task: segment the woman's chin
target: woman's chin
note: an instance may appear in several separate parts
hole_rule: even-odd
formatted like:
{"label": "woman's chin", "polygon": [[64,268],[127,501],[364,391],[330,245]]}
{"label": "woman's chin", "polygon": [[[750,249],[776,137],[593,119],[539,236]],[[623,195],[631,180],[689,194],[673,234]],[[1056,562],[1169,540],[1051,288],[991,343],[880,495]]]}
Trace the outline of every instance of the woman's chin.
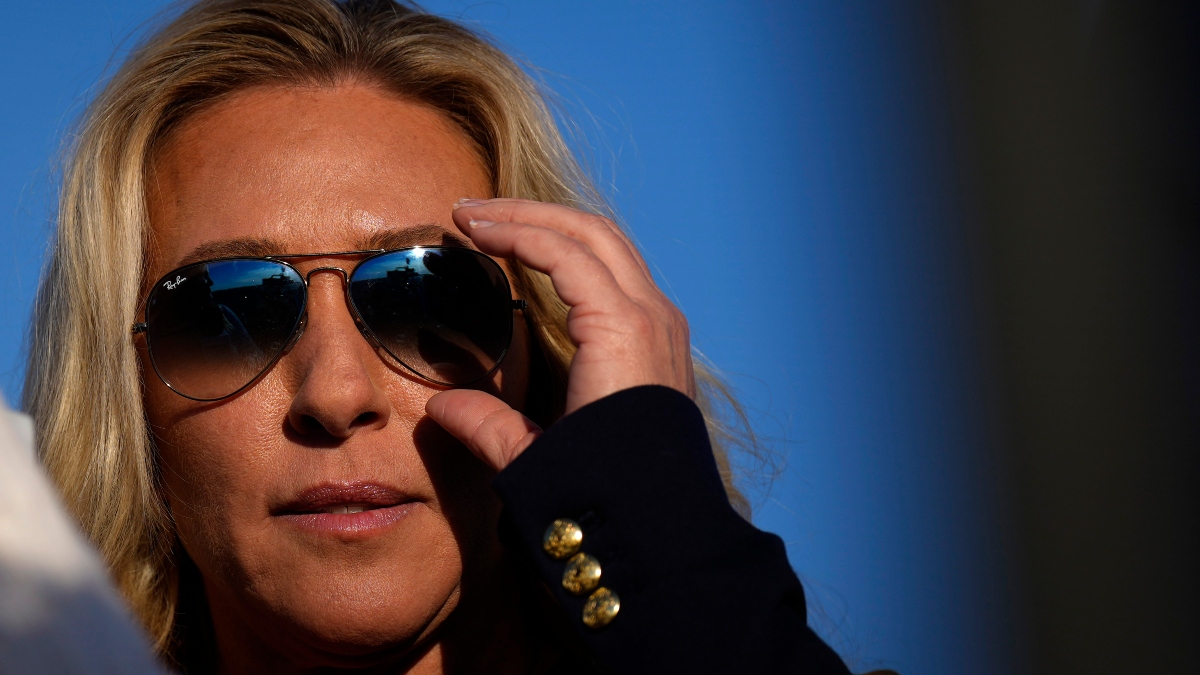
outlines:
{"label": "woman's chin", "polygon": [[[452,611],[457,599],[457,591],[434,608],[427,602],[383,602],[381,598],[343,597],[313,607],[303,606],[292,609],[293,618],[282,617],[276,622],[276,634],[267,638],[275,648],[305,667],[361,667],[418,660],[435,642],[431,639]],[[280,636],[279,629],[289,634]]]}
{"label": "woman's chin", "polygon": [[209,596],[219,642],[242,643],[235,651],[260,650],[295,656],[301,664],[360,666],[406,658],[406,654],[421,650],[460,603],[461,562],[452,543],[431,549],[408,540],[409,547],[369,546],[369,551],[361,550],[363,543],[347,544],[341,555],[330,555],[328,538],[320,537],[322,545],[307,551],[278,546],[271,564],[256,566],[250,585],[223,598]]}

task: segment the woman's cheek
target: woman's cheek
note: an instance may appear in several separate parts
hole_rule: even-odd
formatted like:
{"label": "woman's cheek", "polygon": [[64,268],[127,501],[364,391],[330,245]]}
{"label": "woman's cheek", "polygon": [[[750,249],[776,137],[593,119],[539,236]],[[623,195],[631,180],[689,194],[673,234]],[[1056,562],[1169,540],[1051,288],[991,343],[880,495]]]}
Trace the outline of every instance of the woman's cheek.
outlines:
{"label": "woman's cheek", "polygon": [[166,495],[181,539],[192,549],[198,544],[211,551],[224,550],[239,530],[269,517],[262,499],[262,486],[269,477],[272,454],[261,430],[254,425],[254,413],[238,409],[237,401],[230,401],[221,406],[178,417],[161,430],[158,441],[159,458]]}

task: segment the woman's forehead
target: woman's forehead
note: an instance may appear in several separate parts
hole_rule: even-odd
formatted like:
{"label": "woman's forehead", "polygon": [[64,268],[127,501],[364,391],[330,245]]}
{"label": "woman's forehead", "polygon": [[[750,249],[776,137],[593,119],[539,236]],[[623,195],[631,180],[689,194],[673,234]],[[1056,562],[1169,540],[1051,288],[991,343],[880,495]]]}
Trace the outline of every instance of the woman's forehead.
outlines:
{"label": "woman's forehead", "polygon": [[412,238],[411,244],[462,240],[450,218],[452,202],[463,196],[491,196],[487,174],[471,142],[461,130],[437,111],[359,84],[324,88],[276,88],[249,90],[209,108],[181,124],[163,146],[148,171],[148,199],[154,267],[165,271],[206,247],[237,246],[255,242],[287,252],[309,252],[396,247],[363,245]]}

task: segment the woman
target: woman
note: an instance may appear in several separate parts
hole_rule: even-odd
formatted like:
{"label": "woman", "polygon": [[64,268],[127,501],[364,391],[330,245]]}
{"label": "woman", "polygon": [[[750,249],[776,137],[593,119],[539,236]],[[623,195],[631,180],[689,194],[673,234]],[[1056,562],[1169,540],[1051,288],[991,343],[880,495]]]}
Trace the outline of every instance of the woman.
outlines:
{"label": "woman", "polygon": [[584,180],[532,83],[507,57],[459,25],[389,2],[201,1],[151,38],[116,74],[88,113],[66,174],[53,259],[40,293],[26,395],[47,469],[166,661],[188,672],[371,668],[394,672],[663,672],[844,672],[844,666],[806,627],[803,595],[777,538],[757,531],[739,516],[724,454],[710,449],[697,383],[707,376],[692,363],[686,322],[655,286],[644,263]]}

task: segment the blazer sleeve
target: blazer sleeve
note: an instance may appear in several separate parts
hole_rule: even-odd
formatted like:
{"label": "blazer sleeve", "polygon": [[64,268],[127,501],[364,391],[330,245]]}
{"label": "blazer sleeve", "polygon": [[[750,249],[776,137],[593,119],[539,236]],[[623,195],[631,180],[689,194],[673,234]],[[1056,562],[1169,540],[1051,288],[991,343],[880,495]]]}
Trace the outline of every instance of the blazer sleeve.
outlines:
{"label": "blazer sleeve", "polygon": [[[703,417],[691,399],[668,387],[644,386],[621,391],[582,408],[556,423],[494,479],[494,487],[504,503],[508,522],[530,562],[556,596],[582,638],[602,665],[614,673],[849,673],[841,659],[807,627],[803,588],[789,564],[781,538],[755,528],[730,507],[713,457]],[[600,584],[619,596],[619,611],[608,625],[594,630],[582,621],[587,595],[570,594],[561,584],[567,563],[543,551],[543,534],[556,518],[578,522],[583,532],[581,549],[601,564]]]}

